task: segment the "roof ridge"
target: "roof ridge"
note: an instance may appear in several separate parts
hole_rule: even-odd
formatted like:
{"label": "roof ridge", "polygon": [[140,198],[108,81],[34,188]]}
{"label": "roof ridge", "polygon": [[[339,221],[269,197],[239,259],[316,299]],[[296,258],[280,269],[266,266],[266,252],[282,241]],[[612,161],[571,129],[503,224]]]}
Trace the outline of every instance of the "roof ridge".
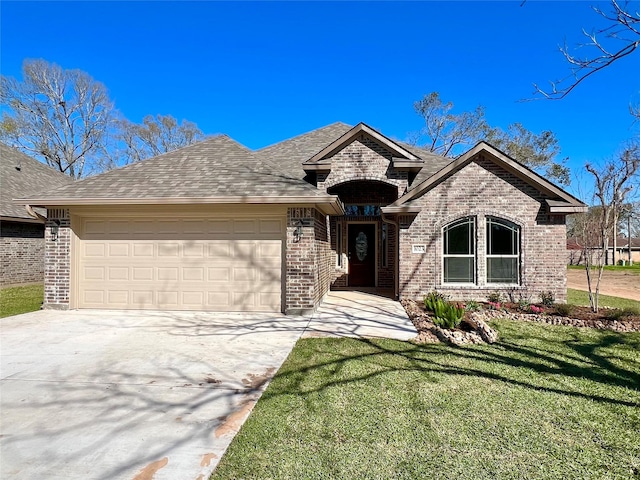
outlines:
{"label": "roof ridge", "polygon": [[328,125],[323,126],[294,136],[278,142],[273,143],[255,150],[257,152],[279,145],[285,144],[285,143],[296,140],[304,136],[309,135],[328,128],[342,126],[352,128],[354,127],[341,121],[337,121]]}
{"label": "roof ridge", "polygon": [[[12,154],[16,154],[20,156],[28,162],[37,167],[35,168],[41,168],[42,172],[46,172],[54,174],[60,176],[60,178],[68,178],[71,183],[74,179],[68,175],[62,172],[42,161],[36,158],[29,155],[22,151],[17,147],[5,144],[4,142],[0,142],[0,148],[5,148]],[[9,159],[3,155],[3,160]]]}

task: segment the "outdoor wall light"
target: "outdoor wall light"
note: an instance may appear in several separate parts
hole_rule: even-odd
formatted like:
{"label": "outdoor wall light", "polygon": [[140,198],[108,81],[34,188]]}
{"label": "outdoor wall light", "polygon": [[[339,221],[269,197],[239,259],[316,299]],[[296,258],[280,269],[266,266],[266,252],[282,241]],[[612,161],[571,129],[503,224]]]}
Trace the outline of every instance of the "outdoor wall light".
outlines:
{"label": "outdoor wall light", "polygon": [[303,235],[302,226],[303,228],[303,223],[300,219],[295,223],[296,227],[294,233],[294,242],[297,243],[299,242]]}
{"label": "outdoor wall light", "polygon": [[59,219],[55,219],[54,221],[53,219],[53,223],[51,226],[51,239],[52,241],[56,241],[58,239],[59,229],[61,223]]}

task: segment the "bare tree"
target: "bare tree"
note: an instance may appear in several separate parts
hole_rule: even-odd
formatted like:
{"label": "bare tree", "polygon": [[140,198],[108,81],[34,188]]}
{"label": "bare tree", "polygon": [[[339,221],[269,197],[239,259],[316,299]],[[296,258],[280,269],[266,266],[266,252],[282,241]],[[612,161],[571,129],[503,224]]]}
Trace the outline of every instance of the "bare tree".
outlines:
{"label": "bare tree", "polygon": [[452,102],[443,103],[438,92],[432,92],[413,104],[414,109],[424,120],[424,125],[420,131],[412,135],[410,142],[415,145],[419,144],[428,150],[443,156],[448,156],[454,154],[457,147],[471,146],[480,139],[488,128],[484,115],[484,108],[480,105],[472,112],[463,112],[457,115],[451,112],[453,106]]}
{"label": "bare tree", "polygon": [[[640,13],[631,9],[632,2],[626,1],[610,0],[610,8],[608,12],[596,7],[592,7],[606,22],[608,26],[598,29],[594,29],[589,32],[583,29],[583,33],[588,41],[578,46],[588,50],[588,54],[584,56],[574,55],[566,44],[560,49],[570,67],[571,73],[566,77],[560,80],[551,82],[550,89],[545,89],[534,84],[536,92],[549,99],[559,99],[563,98],[590,76],[634,52],[640,45]],[[636,118],[640,118],[640,108],[632,105],[631,112]]]}
{"label": "bare tree", "polygon": [[[583,237],[585,241],[585,264],[591,309],[596,313],[598,310],[599,287],[604,267],[605,256],[609,246],[609,240],[614,233],[620,209],[631,192],[638,187],[638,174],[640,170],[640,147],[636,144],[625,149],[618,158],[607,162],[600,169],[588,163],[584,167],[594,177],[595,185],[594,198],[597,202],[599,214],[595,216],[595,222],[584,222],[583,229]],[[592,266],[595,267],[596,279],[592,279]],[[599,244],[596,249],[592,244],[593,240],[588,239],[595,239]]]}
{"label": "bare tree", "polygon": [[569,169],[565,166],[567,158],[558,161],[554,160],[560,155],[560,147],[556,135],[551,131],[546,131],[536,134],[528,130],[521,123],[513,123],[504,131],[498,128],[491,128],[486,132],[485,140],[506,153],[513,158],[520,161],[530,168],[543,172],[546,177],[554,179],[567,186],[570,182]]}
{"label": "bare tree", "polygon": [[118,138],[123,143],[123,150],[119,153],[123,157],[117,162],[121,164],[132,163],[180,148],[196,142],[204,138],[204,134],[195,123],[185,120],[180,123],[171,115],[147,115],[141,124],[136,124],[125,119],[120,121]]}
{"label": "bare tree", "polygon": [[2,76],[0,86],[0,100],[6,108],[0,121],[0,138],[28,153],[40,158],[49,165],[74,178],[79,178],[92,170],[103,153],[114,125],[114,108],[105,87],[81,70],[64,70],[57,65],[41,60],[26,60],[23,65],[23,80],[19,81],[11,77]]}
{"label": "bare tree", "polygon": [[424,126],[420,131],[412,134],[409,142],[443,156],[453,156],[463,149],[471,147],[480,140],[485,140],[502,150],[513,158],[533,169],[541,171],[547,176],[565,184],[569,183],[569,170],[564,164],[567,160],[555,161],[561,149],[554,132],[546,131],[536,134],[528,130],[520,123],[512,123],[506,130],[490,127],[485,118],[484,107],[478,106],[473,112],[452,113],[453,102],[443,103],[438,92],[432,92],[414,104],[415,111],[424,119]]}

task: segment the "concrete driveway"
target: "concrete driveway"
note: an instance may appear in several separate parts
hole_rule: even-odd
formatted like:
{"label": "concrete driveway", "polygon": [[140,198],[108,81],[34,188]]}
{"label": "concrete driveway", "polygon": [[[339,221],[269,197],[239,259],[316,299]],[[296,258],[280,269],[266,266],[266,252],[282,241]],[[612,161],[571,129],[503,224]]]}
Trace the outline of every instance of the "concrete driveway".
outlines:
{"label": "concrete driveway", "polygon": [[306,326],[308,318],[264,314],[246,315],[176,312],[41,311],[0,320],[0,479],[117,479],[156,480],[207,479],[269,380],[281,365]]}

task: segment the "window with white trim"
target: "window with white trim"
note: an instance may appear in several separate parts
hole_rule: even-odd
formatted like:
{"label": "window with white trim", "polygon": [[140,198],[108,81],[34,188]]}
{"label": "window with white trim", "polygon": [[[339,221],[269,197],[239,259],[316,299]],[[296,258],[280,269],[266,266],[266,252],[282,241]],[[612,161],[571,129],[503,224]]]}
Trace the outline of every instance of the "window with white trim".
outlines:
{"label": "window with white trim", "polygon": [[444,283],[460,283],[464,284],[475,283],[475,273],[476,269],[475,262],[475,240],[476,236],[475,217],[468,217],[456,221],[444,227],[443,232],[443,279]]}
{"label": "window with white trim", "polygon": [[520,284],[520,228],[516,225],[508,221],[492,217],[487,217],[486,222],[486,262],[487,284]]}

